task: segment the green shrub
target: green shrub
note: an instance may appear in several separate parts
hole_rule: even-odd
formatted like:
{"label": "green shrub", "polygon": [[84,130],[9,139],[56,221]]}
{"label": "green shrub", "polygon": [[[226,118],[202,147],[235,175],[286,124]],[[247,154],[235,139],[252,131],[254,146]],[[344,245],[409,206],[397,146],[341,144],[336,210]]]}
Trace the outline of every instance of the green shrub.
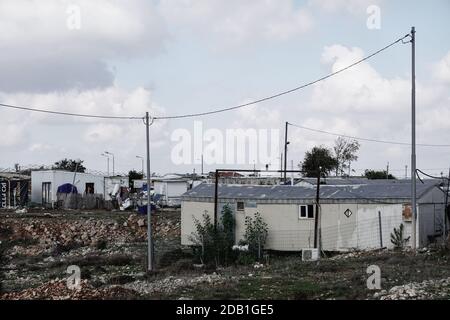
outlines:
{"label": "green shrub", "polygon": [[268,234],[268,228],[267,223],[264,222],[259,212],[256,212],[253,218],[248,215],[245,219],[245,227],[246,227],[244,239],[244,243],[249,245],[249,253],[253,255],[260,262],[263,256],[263,252],[266,241]]}
{"label": "green shrub", "polygon": [[409,237],[405,239],[404,236],[404,225],[402,224],[400,224],[399,228],[394,228],[393,233],[391,233],[391,242],[394,246],[395,249],[400,249],[404,248],[404,247],[409,240],[411,238]]}
{"label": "green shrub", "polygon": [[191,235],[190,239],[194,244],[193,251],[194,255],[199,262],[207,266],[213,264],[216,266],[223,265],[227,265],[235,261],[236,255],[232,249],[234,242],[234,233],[235,223],[231,207],[228,204],[223,207],[220,223],[219,222],[216,228],[209,215],[205,212],[202,217],[203,221],[201,222],[195,218],[194,219],[195,232]]}

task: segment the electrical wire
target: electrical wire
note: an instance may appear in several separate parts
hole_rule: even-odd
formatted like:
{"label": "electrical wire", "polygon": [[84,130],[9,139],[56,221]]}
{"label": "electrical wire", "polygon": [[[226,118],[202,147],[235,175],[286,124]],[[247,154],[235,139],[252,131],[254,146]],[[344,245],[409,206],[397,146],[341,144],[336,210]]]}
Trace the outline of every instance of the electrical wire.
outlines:
{"label": "electrical wire", "polygon": [[[332,132],[321,130],[306,127],[291,123],[288,122],[289,125],[302,129],[315,132],[331,135],[335,136],[348,138],[357,140],[373,142],[380,143],[388,144],[403,145],[408,146],[412,145],[410,143],[393,141],[383,140],[379,140],[375,139],[358,137],[354,136],[340,134]],[[450,147],[450,144],[416,144],[416,146],[431,147]]]}
{"label": "electrical wire", "polygon": [[82,114],[74,113],[55,111],[42,109],[27,107],[13,105],[0,103],[0,107],[29,111],[36,112],[52,114],[67,116],[71,116],[89,118],[111,119],[128,120],[132,120],[143,119],[143,117],[129,116],[110,116],[104,115]]}
{"label": "electrical wire", "polygon": [[[345,67],[327,75],[315,80],[288,90],[266,97],[246,103],[231,107],[206,112],[187,114],[183,115],[165,116],[153,117],[154,120],[175,119],[203,116],[208,115],[215,114],[238,109],[273,99],[277,98],[310,86],[319,82],[325,80],[367,60],[400,42],[402,42],[406,38],[411,36],[408,34],[369,55]],[[83,114],[64,112],[55,111],[43,109],[4,104],[0,103],[0,107],[36,112],[37,112],[67,116],[71,116],[89,118],[111,119],[130,120],[143,119],[143,117],[137,116],[111,116],[103,115]]]}
{"label": "electrical wire", "polygon": [[426,176],[430,178],[442,180],[449,180],[450,178],[450,177],[440,176],[442,177],[433,176],[422,171],[423,170],[417,169],[416,168],[416,172],[420,172],[421,174]]}
{"label": "electrical wire", "polygon": [[367,60],[389,48],[402,41],[406,38],[410,36],[410,34],[408,34],[403,37],[395,41],[371,54],[345,67],[327,75],[315,80],[302,85],[296,87],[273,95],[249,102],[231,107],[210,111],[197,113],[179,115],[167,116],[153,117],[157,120],[170,119],[176,119],[202,116],[220,113],[224,112],[238,109],[273,99],[280,97],[310,86],[327,79],[344,71]]}

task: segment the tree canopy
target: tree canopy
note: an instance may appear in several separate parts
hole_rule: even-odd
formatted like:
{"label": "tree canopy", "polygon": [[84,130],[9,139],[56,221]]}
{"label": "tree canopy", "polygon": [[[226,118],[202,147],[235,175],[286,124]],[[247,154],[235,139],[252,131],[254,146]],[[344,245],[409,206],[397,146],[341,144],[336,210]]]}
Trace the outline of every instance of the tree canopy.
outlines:
{"label": "tree canopy", "polygon": [[350,167],[351,162],[358,160],[357,151],[359,150],[360,144],[357,140],[349,140],[339,137],[335,140],[334,152],[337,163],[335,170],[336,172],[336,176],[345,174],[345,170]]}
{"label": "tree canopy", "polygon": [[396,179],[392,174],[388,174],[386,170],[382,170],[378,171],[374,170],[366,169],[364,175],[367,178],[372,180],[379,179]]}
{"label": "tree canopy", "polygon": [[134,180],[138,180],[143,179],[143,175],[142,172],[138,172],[135,170],[130,170],[128,175],[129,179],[129,186],[132,187],[134,186]]}
{"label": "tree canopy", "polygon": [[[80,173],[84,173],[87,169],[81,164],[85,161],[78,161],[66,158],[59,161],[55,162],[52,168],[52,169],[59,170],[63,170],[68,171],[75,172],[75,170]],[[77,165],[78,162],[78,167]]]}
{"label": "tree canopy", "polygon": [[331,150],[323,146],[318,147],[313,147],[311,151],[306,151],[304,160],[301,165],[301,169],[306,177],[317,177],[318,172],[320,167],[322,177],[328,176],[329,172],[336,168],[337,164],[337,160],[333,155]]}

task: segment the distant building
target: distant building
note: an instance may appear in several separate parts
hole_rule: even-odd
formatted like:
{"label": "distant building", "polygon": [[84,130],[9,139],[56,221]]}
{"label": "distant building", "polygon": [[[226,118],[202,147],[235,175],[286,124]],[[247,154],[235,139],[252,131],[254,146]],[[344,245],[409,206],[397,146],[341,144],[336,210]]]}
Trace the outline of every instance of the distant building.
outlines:
{"label": "distant building", "polygon": [[28,204],[29,199],[30,181],[30,176],[17,173],[13,172],[0,172],[0,209],[6,209],[11,208],[22,207]]}
{"label": "distant building", "polygon": [[75,182],[74,184],[77,190],[77,193],[82,194],[88,193],[93,194],[104,194],[104,178],[103,176],[86,173],[77,173],[59,170],[43,170],[39,171],[32,171],[31,176],[32,191],[31,196],[31,200],[33,203],[40,204],[44,206],[54,207],[58,201],[57,194],[58,187],[67,184],[73,185],[74,175],[75,173]]}
{"label": "distant building", "polygon": [[[390,240],[391,233],[403,223],[405,230],[405,239],[411,236],[411,210],[410,203],[411,187],[408,181],[387,180],[374,182],[362,179],[358,184],[353,183],[329,185],[320,185],[320,224],[322,249],[327,251],[361,249],[369,249],[394,246]],[[218,190],[218,217],[225,203],[232,207],[235,220],[235,238],[236,242],[243,238],[245,230],[245,217],[252,216],[258,211],[269,226],[269,233],[265,248],[274,250],[295,251],[314,246],[316,208],[315,204],[316,188],[311,182],[296,186],[280,185],[272,186],[226,185],[220,184]],[[417,188],[418,209],[417,228],[417,246],[426,246],[437,236],[442,235],[444,223],[448,227],[448,222],[444,215],[445,195],[435,181],[425,180],[423,184],[418,181]],[[214,184],[204,183],[182,195],[181,212],[182,245],[191,245],[190,237],[194,231],[194,217],[201,221],[204,212],[214,218]],[[410,239],[407,245],[411,245]]]}

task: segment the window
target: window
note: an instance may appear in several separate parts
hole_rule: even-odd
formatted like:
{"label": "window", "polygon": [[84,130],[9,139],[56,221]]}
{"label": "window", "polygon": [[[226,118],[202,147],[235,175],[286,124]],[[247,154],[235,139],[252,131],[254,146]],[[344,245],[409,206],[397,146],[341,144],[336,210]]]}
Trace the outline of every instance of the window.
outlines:
{"label": "window", "polygon": [[88,194],[94,194],[94,183],[86,183],[85,188],[85,193]]}
{"label": "window", "polygon": [[310,219],[314,218],[314,205],[299,205],[299,219]]}
{"label": "window", "polygon": [[246,203],[246,207],[249,208],[257,208],[257,202],[255,201],[247,201]]}
{"label": "window", "polygon": [[237,204],[237,210],[240,211],[244,211],[244,202],[242,201],[238,201]]}

